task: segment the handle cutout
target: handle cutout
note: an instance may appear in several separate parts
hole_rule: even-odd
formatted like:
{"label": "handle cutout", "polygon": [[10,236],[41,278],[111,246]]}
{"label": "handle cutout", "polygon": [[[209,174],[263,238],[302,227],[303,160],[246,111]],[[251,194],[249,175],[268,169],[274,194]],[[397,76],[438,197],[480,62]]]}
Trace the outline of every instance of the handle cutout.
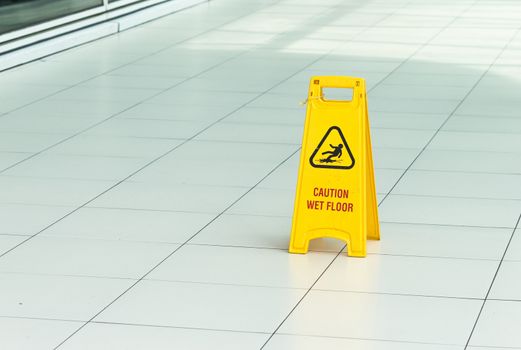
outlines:
{"label": "handle cutout", "polygon": [[323,87],[322,90],[322,98],[326,101],[330,101],[351,102],[353,99],[354,89],[352,88],[341,88],[327,87]]}

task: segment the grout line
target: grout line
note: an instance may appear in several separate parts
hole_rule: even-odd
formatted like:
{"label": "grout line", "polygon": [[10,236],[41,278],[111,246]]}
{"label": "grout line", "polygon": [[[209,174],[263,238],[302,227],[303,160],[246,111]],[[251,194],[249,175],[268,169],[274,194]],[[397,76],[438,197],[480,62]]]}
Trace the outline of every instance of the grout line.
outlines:
{"label": "grout line", "polygon": [[[28,157],[7,167],[7,168],[0,170],[0,174],[28,160],[89,130],[96,127],[141,104],[145,104],[150,100],[166,92],[171,90],[188,81],[195,79],[213,69],[229,62],[254,50],[251,48],[233,55],[206,69],[196,74],[186,78],[179,82],[150,96],[127,108],[112,115],[107,118],[96,123],[52,145],[47,147],[40,151],[32,154]],[[76,87],[89,81],[140,61],[172,48],[195,38],[206,34],[250,15],[250,12],[243,15],[193,36],[170,45],[152,53],[141,57],[133,61],[124,64],[60,90],[54,93],[7,112],[7,114],[18,110],[58,94],[69,89]],[[272,89],[297,74],[298,72],[276,83],[272,88],[260,93],[254,92],[246,94],[256,95],[251,100],[219,119],[208,125],[202,130],[203,132],[219,122],[265,94]],[[185,140],[188,141],[201,134],[201,131],[195,135]],[[286,33],[284,31],[274,35],[275,38]],[[274,5],[270,4],[267,7]]]}
{"label": "grout line", "polygon": [[0,318],[5,319],[12,319],[33,320],[51,321],[66,322],[74,322],[81,323],[85,322],[83,320],[69,319],[53,318],[41,317],[21,316],[20,316],[0,315]]}
{"label": "grout line", "polygon": [[[185,79],[180,82],[176,83],[168,88],[150,96],[145,99],[138,102],[106,118],[63,139],[58,142],[51,145],[39,151],[34,153],[27,157],[1,170],[0,173],[1,174],[10,169],[45,152],[78,136],[108,121],[113,119],[122,114],[149,100],[154,98],[168,91],[173,89],[181,84],[197,77],[205,73],[210,70],[228,62],[241,55],[245,53],[241,51],[241,53],[235,56],[230,57],[192,76]],[[167,138],[170,140],[181,140],[178,138]],[[147,139],[148,138],[140,137],[143,139]],[[153,139],[159,139],[158,137]]]}
{"label": "grout line", "polygon": [[[501,172],[483,171],[475,170],[477,171],[465,170],[454,170],[440,169],[418,168],[411,168],[408,172],[422,172],[454,174],[461,174],[484,175],[495,175],[514,176],[521,175],[521,170],[518,172]],[[404,169],[384,168],[376,168],[374,169],[389,170],[402,170]],[[521,153],[519,157],[521,161]],[[473,196],[468,198],[474,198]]]}
{"label": "grout line", "polygon": [[[153,52],[130,61],[91,77],[80,81],[72,85],[68,85],[62,89],[56,91],[48,95],[35,100],[13,109],[0,114],[0,118],[4,116],[51,97],[59,94],[60,93],[73,88],[107,74],[145,59],[153,56],[185,42],[193,39],[199,36],[206,34],[215,30],[222,26],[233,22],[234,20],[218,25],[188,38],[179,41]],[[108,36],[93,41],[87,42],[81,45],[80,46],[86,46],[95,42],[112,37],[113,36]],[[61,53],[69,51],[79,46],[76,46],[50,55],[46,57],[62,54]],[[26,63],[28,65],[36,62],[34,61]],[[16,67],[11,68],[16,69],[21,66]],[[10,69],[3,71],[6,72]],[[174,13],[169,15],[174,15]],[[138,26],[133,28],[140,27]]]}
{"label": "grout line", "polygon": [[[124,291],[117,297],[104,307],[97,313],[79,328],[76,330],[53,349],[57,349],[60,347],[78,332],[82,329],[113,304],[121,298],[134,287],[143,280],[158,267],[165,261],[169,258],[185,245],[194,237],[200,232],[211,224],[227,210],[237,203],[249,193],[252,191],[255,186],[247,191],[232,203],[219,214],[185,241],[158,263],[150,269],[134,283]],[[261,181],[266,178],[285,162],[285,160],[275,167],[266,175],[257,183],[263,182]],[[286,158],[289,159],[293,154]]]}
{"label": "grout line", "polygon": [[[212,223],[219,217],[222,215],[226,215],[225,211],[229,209],[232,205],[241,199],[247,194],[261,182],[269,176],[279,167],[285,162],[290,158],[286,158],[286,160],[281,163],[274,169],[269,173],[258,183],[252,187],[251,186],[250,190],[243,195],[238,199],[234,203],[222,212],[205,226],[206,227]],[[82,328],[87,324],[90,322],[93,323],[104,323],[102,322],[92,321],[92,318],[91,321],[86,321],[88,322],[75,332],[67,338],[64,342],[71,337]],[[110,304],[106,306],[103,310],[98,313],[98,315],[102,312],[113,303],[117,300],[125,293],[133,287],[132,285],[130,288],[117,298]],[[187,241],[183,244],[193,244],[188,242],[194,237],[200,232],[204,229],[204,228],[200,230]],[[237,110],[233,112],[229,114],[228,114],[222,118],[217,121],[216,123],[220,122],[220,121],[225,119],[226,118],[230,115],[236,112]],[[176,148],[181,146],[182,144],[177,146],[172,150],[170,150],[167,154],[171,152],[176,149]],[[161,262],[152,269],[154,269],[158,266],[164,261],[169,258],[167,257],[166,259]],[[93,200],[100,196],[98,196],[91,200],[91,201],[87,202],[87,204]],[[207,127],[209,128],[216,124],[212,124]],[[127,179],[132,176],[136,173],[132,174],[131,174]],[[38,233],[40,233],[49,227],[49,226],[43,230]],[[100,195],[107,192],[109,190],[105,191],[101,194]],[[271,338],[275,332],[271,334],[270,340]],[[150,163],[145,166],[145,167],[151,164],[153,163]],[[175,251],[171,253],[171,255],[175,253]],[[326,267],[326,270],[322,273],[325,273],[327,269]],[[244,107],[239,107],[239,109],[243,108]],[[138,172],[142,170],[143,168],[139,170],[138,171]],[[294,309],[299,305],[297,304]],[[180,328],[178,327],[171,327],[174,328]],[[264,334],[270,334],[268,333],[261,333]],[[159,158],[155,160],[157,160],[161,158],[162,156]],[[71,214],[71,213],[67,215],[64,218],[69,215]],[[266,341],[266,343],[263,347],[268,343]],[[231,59],[235,58],[236,57],[232,57]],[[226,214],[229,215],[234,215],[232,214]],[[400,176],[400,178],[398,181],[402,178]],[[53,224],[57,223],[55,222],[56,223],[51,224],[51,227]],[[383,198],[385,199],[387,196]],[[57,222],[61,220],[61,219],[57,221]],[[407,171],[408,169],[404,170]],[[81,206],[84,207],[85,205]],[[207,129],[206,127],[205,131]],[[483,300],[481,299],[480,299],[478,300]],[[61,345],[60,343],[59,347]],[[82,207],[78,208],[79,209]],[[260,96],[262,96],[261,94]],[[191,140],[190,138],[189,140]],[[125,180],[122,181],[125,181],[126,179]],[[111,188],[113,188],[112,186]],[[109,324],[111,324],[110,322]],[[382,201],[383,203],[383,200]],[[137,282],[136,283],[137,285]],[[288,316],[289,318],[289,315]],[[269,342],[269,339],[268,340]],[[63,342],[62,343],[63,345]]]}
{"label": "grout line", "polygon": [[[151,270],[141,277],[142,278],[132,285],[119,296],[107,305],[87,322],[61,342],[55,349],[57,349],[83,328],[91,321],[118,300],[136,285],[156,268],[162,264],[167,259],[186,244],[194,237],[205,228],[226,212],[230,208],[244,197],[266,178],[289,159],[295,155],[300,150],[297,149],[268,173],[258,183],[252,187],[229,206],[209,222],[185,242],[176,249],[169,255],[155,266]],[[238,108],[209,126],[192,137],[193,138],[207,129],[228,117],[230,115],[239,110],[251,102],[259,98],[270,91],[272,89],[283,83],[299,72],[296,72],[273,86],[269,89],[255,97]],[[131,177],[141,170],[152,163],[152,162],[139,170],[128,176],[127,179]],[[177,147],[153,161],[154,162],[168,154],[177,148]],[[320,59],[320,57],[308,64],[308,66],[314,63]],[[82,206],[82,207],[103,194],[102,193]],[[62,219],[60,219],[43,230],[41,232]],[[120,183],[126,180],[126,179],[120,182]],[[1,258],[4,255],[0,255]],[[74,212],[80,208],[73,211]]]}
{"label": "grout line", "polygon": [[[197,330],[206,331],[212,331],[226,333],[237,333],[260,334],[264,334],[268,335],[268,332],[261,332],[228,330],[208,328],[188,327],[161,325],[144,324],[134,323],[115,322],[99,321],[92,321],[91,323],[95,324],[106,325],[116,325],[138,327],[173,329]],[[9,316],[0,315],[0,318],[9,319],[13,319],[34,320],[66,322],[84,323],[86,320],[65,319],[57,318],[35,317]]]}
{"label": "grout line", "polygon": [[196,327],[191,327],[173,326],[163,325],[141,324],[130,323],[118,322],[94,321],[91,323],[97,324],[112,325],[116,325],[140,327],[158,328],[175,329],[192,330],[209,331],[227,333],[253,334],[264,334],[268,336],[269,332],[255,331],[245,331],[229,329],[202,328]]}
{"label": "grout line", "polygon": [[[492,298],[488,298],[484,301],[491,301],[506,302],[521,303],[521,299],[508,299]],[[477,345],[472,345],[475,346]],[[508,261],[507,259],[506,261]]]}
{"label": "grout line", "polygon": [[[493,258],[464,257],[452,256],[426,255],[409,254],[391,253],[387,253],[367,252],[367,255],[378,256],[385,256],[407,258],[433,259],[450,260],[479,261],[499,262],[500,258],[495,259]],[[287,251],[287,248],[278,247],[256,246],[251,246],[228,244],[197,243],[191,242],[187,245],[196,246],[228,248],[248,249],[261,250],[266,250]],[[315,253],[333,254],[338,252],[338,249],[333,250],[319,249],[311,249],[310,247],[309,251]],[[341,252],[344,252],[345,247],[341,247]],[[514,261],[519,261],[517,260],[511,260]]]}
{"label": "grout line", "polygon": [[[294,306],[290,311],[274,330],[270,336],[262,346],[259,350],[263,350],[273,337],[287,320],[303,301],[320,279],[339,256],[340,256],[347,245],[344,245],[341,250],[335,257],[326,267],[298,302]],[[397,10],[388,14],[378,21],[374,23],[370,26],[364,29],[364,31],[369,30],[369,28],[373,28],[379,23],[392,16],[392,15],[399,10]],[[327,57],[335,49],[331,49],[329,52],[319,58],[320,59]],[[410,2],[410,1],[401,7],[405,8]],[[373,88],[379,85],[377,84]]]}
{"label": "grout line", "polygon": [[[184,243],[182,241],[139,240],[137,239],[117,238],[119,239],[109,238],[103,238],[85,235],[79,236],[73,236],[62,234],[47,234],[42,237],[50,239],[77,240],[107,242],[122,242],[130,244],[157,245],[167,245],[176,246]],[[450,255],[428,255],[400,253],[368,252],[367,255],[380,256],[385,256],[409,258],[434,259],[453,260],[478,261],[500,261],[500,258],[470,257]],[[284,247],[234,244],[230,243],[227,244],[198,242],[190,242],[186,245],[195,246],[225,248],[232,248],[258,250],[285,251],[288,249]],[[78,276],[98,278],[135,279],[131,277],[119,277],[92,275],[45,273],[19,272],[17,271],[4,271],[0,270],[0,273],[14,273],[61,276],[70,276],[68,277]],[[310,248],[310,252],[319,253],[337,253],[339,249],[343,250],[344,247],[337,249],[316,249]],[[17,238],[29,237],[27,235],[7,234],[0,234],[0,239],[2,236],[9,237],[19,237]],[[515,262],[520,260],[504,260]]]}
{"label": "grout line", "polygon": [[[442,129],[448,122],[452,116],[454,116],[459,108],[463,103],[471,94],[476,88],[483,79],[494,65],[495,62],[500,58],[502,54],[514,39],[519,32],[521,31],[521,27],[512,34],[510,39],[504,46],[502,50],[498,53],[493,61],[483,73],[467,93],[453,110],[447,117],[445,120],[435,132],[405,170],[393,186],[382,200],[382,202],[387,198],[405,175],[408,171],[419,158],[435,138]],[[476,5],[477,0],[475,0],[472,6]]]}
{"label": "grout line", "polygon": [[296,333],[282,332],[284,333],[277,333],[281,335],[292,336],[298,336],[314,338],[333,339],[355,340],[368,341],[382,342],[400,344],[406,344],[429,345],[452,346],[462,345],[461,344],[443,343],[434,343],[415,341],[397,340],[391,339],[371,338],[349,337],[322,335],[309,335]]}
{"label": "grout line", "polygon": [[[385,81],[389,77],[413,57],[417,53],[430,42],[436,38],[440,34],[445,30],[450,27],[450,25],[459,19],[463,13],[467,12],[479,0],[474,0],[474,2],[463,10],[443,27],[442,27],[438,33],[433,36],[421,46],[414,51],[408,58],[404,60],[396,67],[391,72],[372,87],[368,92],[372,91]],[[272,334],[265,343],[259,350],[263,350],[272,338],[301,303],[318,282],[323,275],[328,270],[331,265],[338,257],[341,253],[340,252],[326,268],[309,289],[306,293],[284,319],[277,327]],[[404,173],[396,182],[389,192],[389,194],[410,167],[413,164],[411,163]],[[388,196],[388,194],[379,202],[378,206],[380,206]],[[406,8],[411,2],[409,1],[401,8]],[[373,24],[373,28],[374,27],[377,23]],[[417,159],[419,155],[415,158]],[[394,11],[397,12],[398,10]]]}
{"label": "grout line", "polygon": [[[174,147],[148,162],[144,165],[140,167],[129,175],[118,181],[114,184],[76,208],[72,211],[68,213],[64,216],[53,222],[38,232],[30,238],[0,255],[0,259],[1,258],[19,246],[25,243],[47,229],[79,210],[103,195],[129,179],[138,173],[152,164],[158,161],[190,141],[205,131],[218,122],[216,121],[201,130],[195,134],[191,137],[178,144]],[[227,117],[229,115],[225,115],[222,119]],[[240,109],[241,107],[237,108]]]}
{"label": "grout line", "polygon": [[492,229],[511,229],[514,227],[510,226],[489,226],[469,225],[459,224],[439,223],[441,224],[435,223],[422,223],[408,222],[386,221],[381,221],[379,222],[384,224],[403,225],[425,226],[446,227],[452,227],[469,228]]}
{"label": "grout line", "polygon": [[[211,123],[201,130],[177,145],[171,149],[150,161],[127,176],[89,200],[64,216],[53,222],[38,232],[19,244],[0,255],[1,258],[49,228],[87,205],[135,175],[147,167],[163,158],[177,149],[181,147],[218,123],[226,118],[264,95],[274,88],[280,85],[300,72],[296,72],[276,84],[262,93],[255,96],[251,99],[219,119]],[[247,50],[229,59],[230,60],[234,58],[247,53],[251,50]],[[286,160],[290,158],[299,151],[300,147],[290,155]],[[308,64],[308,66],[313,64],[321,58],[319,57]],[[223,64],[229,60],[226,60]]]}
{"label": "grout line", "polygon": [[[30,102],[11,110],[0,113],[0,118],[31,105],[42,101],[68,90],[86,83],[97,78],[111,73],[124,67],[129,66],[142,60],[146,59],[173,48],[193,39],[207,34],[219,28],[227,25],[250,15],[250,13],[246,13],[242,15],[198,33],[185,39],[178,41],[160,49],[144,55],[140,57],[93,76],[87,79],[82,80],[72,85],[69,85],[48,95]],[[200,75],[245,53],[251,50],[246,50],[230,57],[195,75],[184,79],[180,82],[160,91],[159,93],[149,97],[105,119],[96,124],[65,139],[56,144],[52,145],[13,165],[0,171],[1,173],[18,164],[57,145],[94,127],[140,104],[144,103],[148,100],[181,84]],[[46,57],[56,55],[68,51],[77,47],[77,46],[52,54]],[[112,37],[110,36],[85,43],[79,46],[91,44],[95,41],[106,39]],[[175,15],[181,11],[178,11],[156,19],[160,19],[171,15]],[[142,25],[146,25],[149,21],[133,28],[129,28],[130,30],[135,29]],[[195,5],[185,9],[188,10],[196,6]],[[28,64],[34,63],[34,61],[25,63]],[[268,7],[273,5],[269,3]],[[13,69],[18,68],[13,66]]]}
{"label": "grout line", "polygon": [[283,286],[260,284],[245,284],[237,283],[215,282],[210,282],[193,280],[175,279],[149,278],[144,278],[143,281],[154,282],[161,282],[175,284],[184,284],[199,285],[210,286],[208,285],[217,286],[231,286],[235,287],[256,288],[267,289],[290,290],[297,290],[304,291],[307,289],[304,287],[299,287]]}
{"label": "grout line", "polygon": [[307,290],[304,294],[300,299],[289,312],[275,329],[270,336],[262,346],[259,350],[263,350],[265,347],[286,321],[298,307],[303,301],[320,279],[326,272],[329,268],[342,253],[344,248],[339,252],[337,254],[326,267],[321,273],[318,277]]}
{"label": "grout line", "polygon": [[[465,350],[467,349],[474,333],[482,313],[487,300],[494,300],[489,298],[489,296],[495,281],[497,277],[501,267],[505,259],[506,254],[508,250],[513,239],[515,233],[520,223],[521,219],[521,213],[517,220],[515,227],[512,231],[510,238],[505,248],[501,259],[496,270],[489,287],[480,309],[477,316],[467,340],[465,346]],[[498,299],[493,299],[496,300]]]}
{"label": "grout line", "polygon": [[26,234],[8,233],[4,233],[0,232],[0,237],[4,238],[2,237],[6,236],[4,237],[26,237],[31,235]]}
{"label": "grout line", "polygon": [[[80,209],[86,206],[93,201],[135,175],[145,168],[161,159],[195,138],[207,130],[254,101],[268,93],[273,89],[277,87],[299,73],[301,71],[297,71],[274,85],[262,93],[255,96],[234,110],[217,120],[213,122],[189,138],[188,138],[168,151],[155,158],[126,177],[81,205],[61,218],[53,222],[26,240],[16,246],[1,254],[0,257],[1,258],[18,247],[30,240],[65,218],[71,215]],[[217,66],[247,53],[251,51],[251,49],[240,53],[229,59],[216,65]],[[323,56],[320,56],[309,63],[300,70],[302,70],[320,60]],[[301,148],[299,147],[296,151],[291,154],[287,159],[291,158]],[[243,17],[239,17],[223,25],[225,25]],[[206,70],[198,74],[198,75],[206,72]],[[281,35],[286,32],[278,34],[277,36]],[[274,5],[270,4],[267,7]]]}
{"label": "grout line", "polygon": [[[70,335],[53,349],[57,349],[89,323],[91,321],[114,303],[136,285],[151,272],[183,246],[187,243],[201,231],[226,212],[230,208],[252,190],[286,161],[295,155],[299,150],[299,148],[273,169],[255,185],[243,195],[240,197],[228,207],[185,242],[162,261],[154,267],[138,281],[132,285],[119,296],[106,306],[86,323]],[[271,90],[282,84],[301,71],[315,63],[325,56],[319,56],[314,60],[300,70],[282,80],[267,90],[260,94],[230,113],[226,115],[197,134],[192,137],[193,138],[207,129],[228,117],[229,116],[267,93]],[[154,162],[176,149],[177,147],[153,161]],[[134,175],[143,169],[141,169],[127,177],[127,179]],[[102,193],[85,204],[82,207],[103,194]],[[60,219],[41,231],[42,232],[49,227],[62,219]],[[142,168],[150,165],[151,163]],[[126,179],[120,182],[120,183],[126,180]],[[65,217],[71,214],[71,213],[65,216]],[[0,255],[1,258],[4,255]],[[118,185],[117,183],[114,187]],[[74,212],[80,208],[73,211]]]}
{"label": "grout line", "polygon": [[35,272],[8,271],[0,271],[0,275],[10,275],[33,276],[37,276],[56,277],[77,278],[105,280],[115,280],[132,281],[136,281],[139,279],[131,277],[105,276],[94,275],[72,274],[49,273]]}
{"label": "grout line", "polygon": [[[389,196],[402,197],[430,198],[451,199],[475,200],[484,201],[509,201],[520,202],[521,198],[509,198],[487,197],[472,197],[460,196],[438,195],[423,194],[403,193],[395,193],[391,194],[390,191],[396,187],[397,182],[401,180],[403,177],[402,175],[396,182],[395,186],[385,194],[385,198]],[[382,192],[377,194],[383,194]]]}

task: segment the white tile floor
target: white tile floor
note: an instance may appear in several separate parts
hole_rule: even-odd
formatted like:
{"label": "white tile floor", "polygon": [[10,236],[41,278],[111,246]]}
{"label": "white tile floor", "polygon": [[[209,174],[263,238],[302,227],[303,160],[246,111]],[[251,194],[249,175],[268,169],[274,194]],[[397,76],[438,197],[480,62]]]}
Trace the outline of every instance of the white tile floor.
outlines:
{"label": "white tile floor", "polygon": [[[340,0],[216,0],[0,74],[0,350],[73,349],[261,349],[450,350],[521,349],[521,134],[521,2],[512,0],[392,0],[362,1]],[[302,102],[310,75],[355,75],[367,78],[382,235],[381,242],[369,242],[367,259],[346,258],[342,243],[331,240],[313,241],[309,255],[298,256],[287,253],[299,148],[305,112]]]}

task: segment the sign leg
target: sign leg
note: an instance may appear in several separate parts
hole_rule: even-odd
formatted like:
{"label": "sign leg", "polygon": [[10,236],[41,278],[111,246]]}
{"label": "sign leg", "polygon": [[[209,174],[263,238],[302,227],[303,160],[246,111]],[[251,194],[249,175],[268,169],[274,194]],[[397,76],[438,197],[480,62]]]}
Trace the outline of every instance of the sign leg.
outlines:
{"label": "sign leg", "polygon": [[292,253],[304,254],[307,253],[309,245],[309,240],[305,237],[302,235],[292,235],[292,236],[289,248],[289,252]]}

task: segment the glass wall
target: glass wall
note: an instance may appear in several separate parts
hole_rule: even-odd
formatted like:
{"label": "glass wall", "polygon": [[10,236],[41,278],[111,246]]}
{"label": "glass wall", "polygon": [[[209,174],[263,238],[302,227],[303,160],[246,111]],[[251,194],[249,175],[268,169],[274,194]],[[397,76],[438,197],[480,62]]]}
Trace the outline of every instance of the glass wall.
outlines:
{"label": "glass wall", "polygon": [[0,0],[0,34],[2,34],[33,25],[42,23],[49,20],[55,19],[82,11],[94,8],[103,5],[103,0]]}

